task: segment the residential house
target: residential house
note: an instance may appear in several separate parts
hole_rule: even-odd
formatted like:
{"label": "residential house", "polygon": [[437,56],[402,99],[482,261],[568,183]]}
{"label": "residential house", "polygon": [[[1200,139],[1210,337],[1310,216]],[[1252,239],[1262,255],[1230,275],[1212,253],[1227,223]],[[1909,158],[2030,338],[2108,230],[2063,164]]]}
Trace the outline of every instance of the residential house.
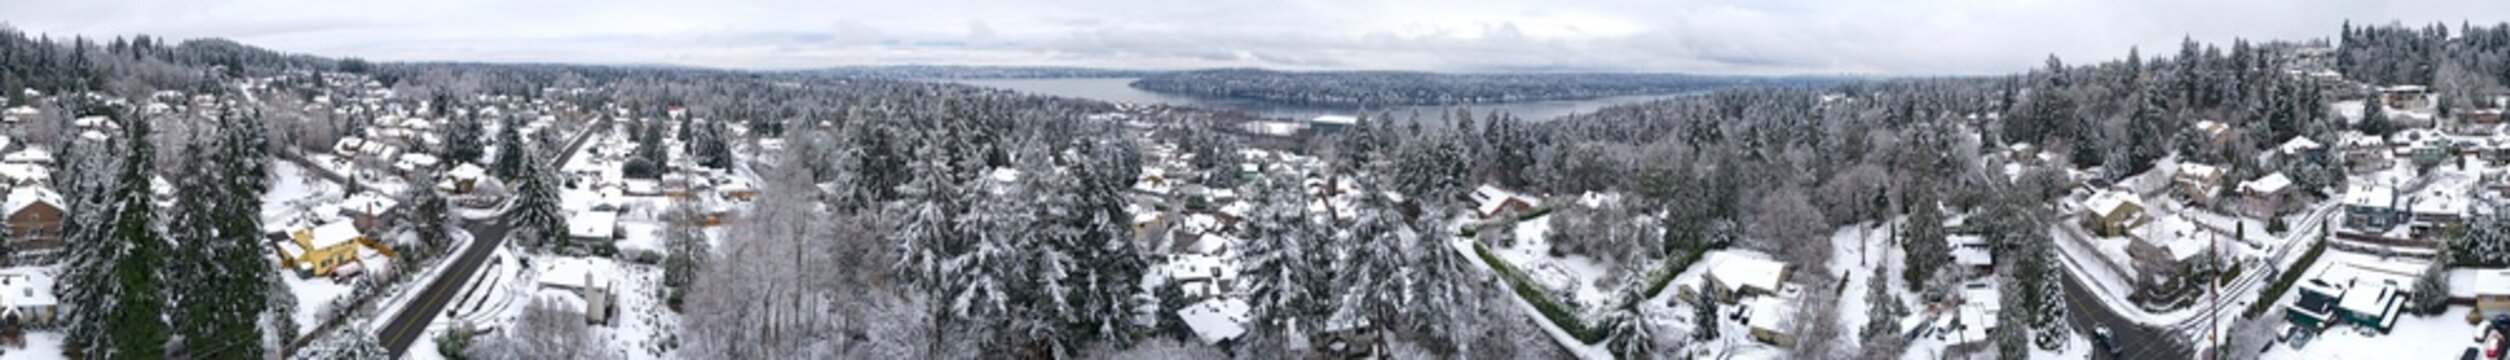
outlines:
{"label": "residential house", "polygon": [[378,229],[390,227],[399,201],[378,191],[366,191],[351,196],[338,203],[337,208],[341,215],[345,215],[355,222],[359,228]]}
{"label": "residential house", "polygon": [[2277,146],[2275,152],[2278,156],[2297,157],[2302,161],[2321,162],[2326,161],[2327,152],[2325,146],[2305,136],[2294,136],[2293,138]]}
{"label": "residential house", "polygon": [[8,244],[15,253],[16,259],[45,259],[57,253],[63,246],[59,226],[64,215],[61,196],[46,187],[30,186],[10,188],[4,202],[11,237]]}
{"label": "residential house", "polygon": [[2295,191],[2292,180],[2279,171],[2239,184],[2238,189],[2242,197],[2242,206],[2252,217],[2269,218],[2282,215],[2294,210],[2286,200]]}
{"label": "residential house", "polygon": [[1708,291],[1710,296],[1724,303],[1736,303],[1744,297],[1777,295],[1783,288],[1784,284],[1791,275],[1791,269],[1784,263],[1753,254],[1730,251],[1717,251],[1706,254],[1698,263],[1706,268],[1697,290],[1687,283],[1678,291],[1687,299],[1697,299],[1696,291]]}
{"label": "residential house", "polygon": [[574,292],[584,300],[585,307],[582,311],[588,324],[607,324],[616,315],[615,282],[607,276],[605,271],[595,271],[611,267],[607,260],[601,259],[567,257],[550,260],[538,276],[538,283],[543,287]]}
{"label": "residential house", "polygon": [[2205,137],[2202,138],[2217,146],[2225,144],[2232,138],[2229,126],[2222,122],[2210,120],[2202,120],[2195,125],[2195,129]]}
{"label": "residential house", "polygon": [[2301,281],[2294,287],[2299,297],[2292,303],[2284,306],[2286,320],[2299,327],[2311,329],[2320,329],[2334,324],[2336,305],[2344,296],[2346,289],[2341,285],[2314,278]]}
{"label": "residential house", "polygon": [[38,272],[12,272],[0,274],[0,329],[15,331],[27,327],[38,327],[52,325],[58,313],[59,301],[53,292],[54,288],[53,280],[49,275]]}
{"label": "residential house", "polygon": [[336,221],[313,227],[293,230],[289,234],[291,240],[277,244],[283,266],[316,276],[329,276],[342,267],[356,262],[360,247],[371,242],[352,222]]}
{"label": "residential house", "polygon": [[2473,294],[2473,300],[2476,306],[2476,312],[2482,315],[2493,315],[2510,314],[2510,269],[2478,269],[2473,271],[2476,278],[2471,282],[2473,288],[2469,292]]}
{"label": "residential house", "polygon": [[2394,158],[2391,152],[2391,147],[2386,139],[2382,137],[2365,135],[2359,132],[2351,131],[2339,132],[2338,151],[2346,166],[2350,169],[2358,171],[2367,171],[2387,168],[2393,165]]}
{"label": "residential house", "polygon": [[1955,264],[1968,271],[1967,276],[1984,276],[1992,274],[1995,262],[1991,249],[1983,237],[1975,235],[1954,235],[1946,237],[1952,247],[1950,252]]}
{"label": "residential house", "polygon": [[1775,296],[1764,296],[1748,302],[1745,322],[1749,329],[1749,336],[1756,341],[1781,347],[1793,347],[1798,339],[1791,333],[1793,326],[1793,315],[1797,310],[1787,299]]}
{"label": "residential house", "polygon": [[2214,196],[2218,191],[2222,182],[2223,172],[2221,168],[2209,165],[2196,163],[2182,163],[2173,177],[2173,182],[2183,196],[2191,202],[2197,204],[2210,204]]}
{"label": "residential house", "polygon": [[480,180],[486,178],[486,170],[476,164],[465,162],[455,166],[445,174],[448,184],[445,188],[456,194],[467,194],[475,190]]}
{"label": "residential house", "polygon": [[599,241],[604,242],[618,240],[618,212],[589,210],[576,212],[568,221],[568,233],[571,239],[582,241]]}
{"label": "residential house", "polygon": [[2109,190],[2095,193],[2084,202],[2085,208],[2091,212],[2085,218],[2084,226],[2100,236],[2120,236],[2126,234],[2128,230],[2147,222],[2142,202],[2131,192]]}
{"label": "residential house", "polygon": [[1519,195],[1513,192],[1489,185],[1482,185],[1476,189],[1472,196],[1477,205],[1475,214],[1483,220],[1528,210],[1534,206],[1533,200]]}
{"label": "residential house", "polygon": [[2420,85],[2396,85],[2379,88],[2379,101],[2389,109],[2421,109],[2431,106],[2427,96],[2429,92],[2427,87]]}
{"label": "residential house", "polygon": [[2393,328],[2404,302],[2405,295],[2396,286],[2387,284],[2369,284],[2348,291],[2339,301],[2336,313],[2342,322],[2378,330],[2383,333]]}
{"label": "residential house", "polygon": [[1244,335],[1251,306],[1243,300],[1235,298],[1219,298],[1205,300],[1178,310],[1175,315],[1206,345],[1217,345]]}
{"label": "residential house", "polygon": [[2408,214],[2402,203],[2398,201],[2397,190],[2393,187],[2373,185],[2358,185],[2350,187],[2340,200],[2346,215],[2344,224],[2346,228],[2368,232],[2384,232],[2388,229],[2405,221]]}

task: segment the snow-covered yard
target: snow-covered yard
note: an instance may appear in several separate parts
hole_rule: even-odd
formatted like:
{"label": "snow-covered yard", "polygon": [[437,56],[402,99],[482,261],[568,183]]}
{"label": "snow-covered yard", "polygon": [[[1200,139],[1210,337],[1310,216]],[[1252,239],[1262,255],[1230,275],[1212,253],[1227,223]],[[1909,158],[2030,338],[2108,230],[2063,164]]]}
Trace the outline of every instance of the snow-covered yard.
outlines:
{"label": "snow-covered yard", "polygon": [[2455,359],[2476,341],[2477,327],[2465,321],[2465,316],[2472,309],[2464,306],[2451,306],[2445,313],[2435,316],[2400,315],[2393,329],[2387,334],[2370,333],[2347,326],[2339,326],[2328,329],[2296,349],[2288,342],[2275,344],[2261,355],[2261,359]]}

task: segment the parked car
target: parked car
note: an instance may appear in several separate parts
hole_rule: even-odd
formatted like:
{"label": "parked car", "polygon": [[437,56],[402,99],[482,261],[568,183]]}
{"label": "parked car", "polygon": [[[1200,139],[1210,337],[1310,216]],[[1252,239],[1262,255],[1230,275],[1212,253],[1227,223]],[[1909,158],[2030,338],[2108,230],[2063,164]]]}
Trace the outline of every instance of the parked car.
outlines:
{"label": "parked car", "polygon": [[2122,350],[2116,345],[2113,333],[2105,326],[2101,326],[2094,329],[2094,335],[2101,352],[2108,354],[2110,358],[2118,358],[2122,357]]}

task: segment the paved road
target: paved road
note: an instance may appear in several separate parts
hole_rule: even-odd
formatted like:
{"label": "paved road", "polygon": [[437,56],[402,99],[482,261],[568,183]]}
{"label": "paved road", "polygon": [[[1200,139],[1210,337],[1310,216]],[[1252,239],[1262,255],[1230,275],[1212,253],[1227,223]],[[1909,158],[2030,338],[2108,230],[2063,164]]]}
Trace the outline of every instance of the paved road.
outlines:
{"label": "paved road", "polygon": [[[2080,275],[2068,269],[2064,289],[2067,300],[2069,321],[2082,336],[2091,337],[2094,327],[2105,326],[2118,338],[2113,340],[2121,350],[2120,359],[2190,359],[2195,354],[2178,334],[2168,329],[2144,325],[2120,316],[2102,304],[2102,300],[2091,294]],[[2098,343],[2094,343],[2093,359],[2113,359],[2109,355],[2100,351]]]}
{"label": "paved road", "polygon": [[[392,357],[398,358],[405,354],[409,346],[426,333],[426,328],[473,278],[478,270],[496,249],[501,246],[512,228],[502,216],[494,220],[467,222],[465,230],[473,234],[473,241],[459,255],[445,272],[429,284],[383,327],[377,330],[377,336]],[[607,118],[582,132],[557,157],[552,166],[563,167],[591,136],[607,128]]]}

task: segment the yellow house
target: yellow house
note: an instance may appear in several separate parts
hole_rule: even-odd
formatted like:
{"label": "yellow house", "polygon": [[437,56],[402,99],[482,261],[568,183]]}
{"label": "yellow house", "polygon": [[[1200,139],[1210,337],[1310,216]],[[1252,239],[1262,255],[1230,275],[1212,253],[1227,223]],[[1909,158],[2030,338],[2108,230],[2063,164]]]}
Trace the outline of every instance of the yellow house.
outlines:
{"label": "yellow house", "polygon": [[318,276],[327,276],[338,267],[355,261],[359,247],[369,241],[350,221],[336,221],[315,227],[298,229],[290,232],[291,241],[278,245],[283,265]]}

